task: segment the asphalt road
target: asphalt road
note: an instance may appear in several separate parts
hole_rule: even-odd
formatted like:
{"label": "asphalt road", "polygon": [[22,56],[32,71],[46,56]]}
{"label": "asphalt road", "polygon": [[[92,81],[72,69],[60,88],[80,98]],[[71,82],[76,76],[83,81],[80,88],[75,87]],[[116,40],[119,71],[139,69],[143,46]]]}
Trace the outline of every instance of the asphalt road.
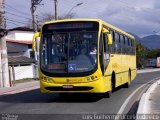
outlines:
{"label": "asphalt road", "polygon": [[[46,119],[46,120],[51,119],[59,120],[76,119],[96,119],[96,116],[93,116],[93,114],[115,114],[119,113],[128,114],[135,114],[137,109],[138,103],[141,96],[153,82],[149,83],[148,82],[156,78],[160,77],[160,72],[152,72],[150,73],[146,73],[138,74],[136,78],[132,83],[130,87],[131,88],[126,88],[122,87],[115,90],[112,94],[111,98],[106,98],[103,96],[99,96],[91,94],[87,94],[69,95],[65,98],[66,97],[61,97],[57,94],[41,94],[39,90],[34,90],[16,94],[10,95],[6,95],[0,96],[0,119],[9,118],[17,118],[21,120],[29,120],[33,119],[34,120],[38,118],[43,120]],[[126,100],[134,91],[135,93],[131,98],[127,104],[126,102],[126,108],[124,104]],[[119,109],[123,107],[125,108],[122,110]],[[140,89],[140,86],[144,86],[142,87]]]}

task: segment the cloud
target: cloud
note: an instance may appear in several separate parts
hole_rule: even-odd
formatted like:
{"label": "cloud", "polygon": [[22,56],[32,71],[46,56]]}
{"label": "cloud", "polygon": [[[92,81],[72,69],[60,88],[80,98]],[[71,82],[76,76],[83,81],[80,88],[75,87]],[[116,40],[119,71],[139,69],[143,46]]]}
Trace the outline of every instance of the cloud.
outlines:
{"label": "cloud", "polygon": [[[76,14],[76,17],[81,18],[99,18],[129,32],[134,33],[138,35],[151,34],[154,32],[152,31],[157,31],[160,27],[160,1],[158,0],[58,0],[58,13],[59,15],[63,15],[67,14],[72,8],[72,12]],[[30,14],[30,0],[13,0],[15,1],[10,0],[6,0],[6,3],[17,9],[18,9],[23,12],[26,12]],[[38,6],[37,11],[36,11],[39,16],[43,15],[45,13],[49,13],[54,14],[54,1],[50,0],[44,0],[41,2],[45,4],[42,6]],[[74,6],[78,3],[83,3],[81,6],[75,7]],[[6,9],[11,11],[12,13],[11,9]],[[15,13],[18,14],[20,13]]]}
{"label": "cloud", "polygon": [[99,15],[102,19],[127,31],[133,33],[140,35],[147,34],[152,34],[155,29],[157,29],[158,24],[160,27],[160,17],[157,16],[160,14],[160,9],[156,9],[154,0],[150,0],[149,2],[146,2],[146,0],[140,0],[139,2],[134,0],[130,0],[130,2],[114,2],[117,0],[113,0],[108,3],[112,5],[111,6],[107,6],[104,12],[103,10],[100,15]]}
{"label": "cloud", "polygon": [[158,0],[154,0],[154,8],[156,9],[160,9],[160,1]]}

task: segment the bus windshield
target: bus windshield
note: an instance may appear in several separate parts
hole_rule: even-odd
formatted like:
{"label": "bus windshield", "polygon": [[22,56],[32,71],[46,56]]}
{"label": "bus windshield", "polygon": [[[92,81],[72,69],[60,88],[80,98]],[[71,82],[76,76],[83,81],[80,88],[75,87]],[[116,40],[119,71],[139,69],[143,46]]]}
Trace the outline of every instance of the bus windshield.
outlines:
{"label": "bus windshield", "polygon": [[57,32],[53,31],[54,32],[45,33],[42,35],[41,46],[41,69],[46,72],[53,73],[64,73],[62,74],[69,73],[80,73],[87,72],[91,71],[95,69],[97,65],[97,57],[98,35],[98,31],[63,31],[65,32],[61,31]]}

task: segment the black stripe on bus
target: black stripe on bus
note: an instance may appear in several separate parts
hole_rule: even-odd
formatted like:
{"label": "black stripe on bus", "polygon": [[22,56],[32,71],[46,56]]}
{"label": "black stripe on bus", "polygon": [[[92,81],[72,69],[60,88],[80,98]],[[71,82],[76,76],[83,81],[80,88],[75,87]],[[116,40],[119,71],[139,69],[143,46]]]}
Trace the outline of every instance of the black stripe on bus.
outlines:
{"label": "black stripe on bus", "polygon": [[[117,74],[121,74],[127,72],[129,71],[121,71],[123,72],[114,73]],[[111,74],[107,74],[109,75],[105,75],[105,77],[113,75]],[[135,71],[137,69],[133,69],[130,71]]]}

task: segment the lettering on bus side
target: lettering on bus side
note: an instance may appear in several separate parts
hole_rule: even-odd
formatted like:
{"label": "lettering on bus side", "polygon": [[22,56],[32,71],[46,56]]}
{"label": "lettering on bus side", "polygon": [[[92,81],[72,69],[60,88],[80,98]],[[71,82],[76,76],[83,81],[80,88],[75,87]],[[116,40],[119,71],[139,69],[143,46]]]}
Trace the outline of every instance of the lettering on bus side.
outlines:
{"label": "lettering on bus side", "polygon": [[118,67],[117,63],[113,63],[112,66],[112,68],[118,68]]}

